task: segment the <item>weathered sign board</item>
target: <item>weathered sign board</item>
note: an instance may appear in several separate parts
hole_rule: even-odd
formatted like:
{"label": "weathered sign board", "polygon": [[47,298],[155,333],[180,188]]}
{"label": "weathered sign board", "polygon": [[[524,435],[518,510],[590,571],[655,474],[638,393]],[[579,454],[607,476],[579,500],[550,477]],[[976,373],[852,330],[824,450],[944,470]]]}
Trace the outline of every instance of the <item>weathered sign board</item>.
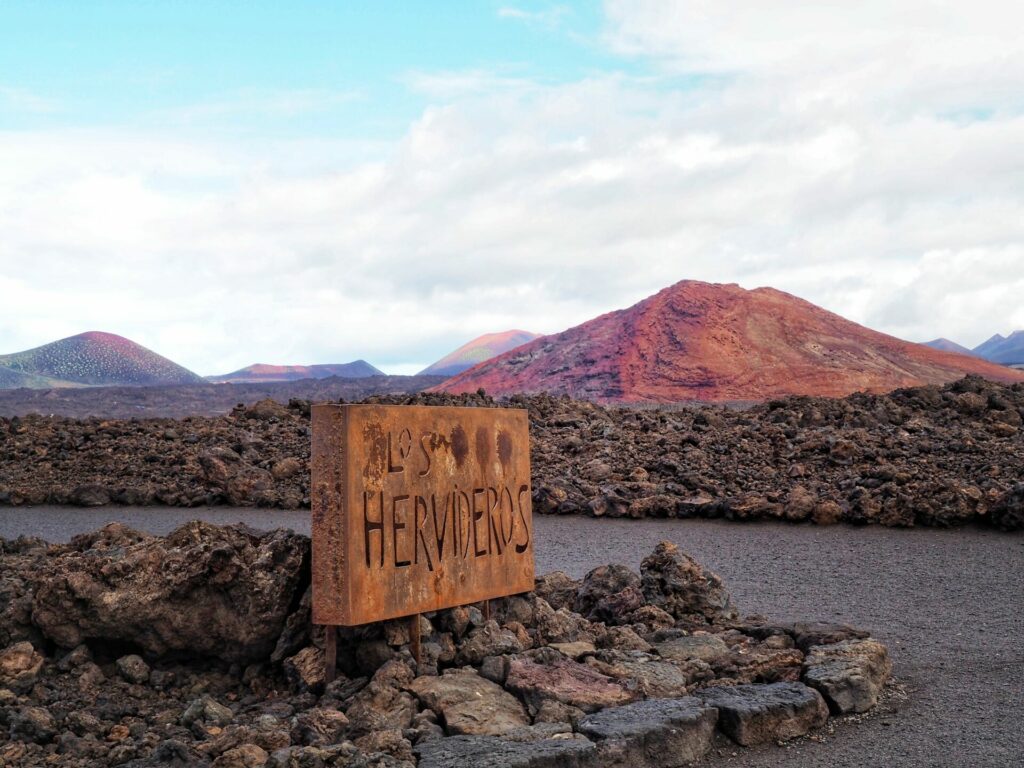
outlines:
{"label": "weathered sign board", "polygon": [[351,626],[406,616],[533,590],[534,558],[527,414],[525,410],[360,404],[356,405],[315,405],[312,409],[312,536],[313,622],[326,625]]}

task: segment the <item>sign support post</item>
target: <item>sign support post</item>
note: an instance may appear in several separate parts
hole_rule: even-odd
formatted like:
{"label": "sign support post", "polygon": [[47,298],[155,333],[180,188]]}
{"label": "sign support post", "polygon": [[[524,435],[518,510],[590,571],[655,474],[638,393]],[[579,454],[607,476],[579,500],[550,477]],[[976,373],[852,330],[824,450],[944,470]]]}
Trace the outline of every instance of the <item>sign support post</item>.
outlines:
{"label": "sign support post", "polygon": [[410,641],[410,650],[417,666],[417,673],[421,662],[421,647],[420,624],[420,614],[416,613],[408,619],[408,629]]}
{"label": "sign support post", "polygon": [[327,625],[324,627],[325,633],[325,682],[327,685],[335,680],[337,673],[337,627],[333,625]]}

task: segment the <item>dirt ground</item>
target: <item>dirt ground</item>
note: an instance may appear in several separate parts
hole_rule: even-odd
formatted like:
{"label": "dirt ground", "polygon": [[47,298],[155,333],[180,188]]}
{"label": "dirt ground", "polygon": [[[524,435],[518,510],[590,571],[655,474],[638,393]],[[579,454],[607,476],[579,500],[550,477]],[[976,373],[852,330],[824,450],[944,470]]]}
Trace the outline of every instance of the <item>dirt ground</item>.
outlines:
{"label": "dirt ground", "polygon": [[[1024,536],[970,528],[957,530],[864,528],[713,521],[614,520],[573,517],[537,517],[537,572],[560,569],[578,577],[595,565],[617,561],[635,568],[659,540],[668,539],[723,576],[743,614],[761,613],[781,620],[816,619],[840,621],[866,628],[889,645],[897,681],[880,709],[856,722],[839,721],[832,732],[777,748],[743,749],[724,742],[708,765],[817,767],[872,766],[1006,766],[1024,763],[1024,740],[1018,723],[1024,702]],[[36,507],[0,510],[0,536],[37,535],[56,542],[116,519],[155,533],[167,532],[185,520],[200,517],[219,523],[243,521],[260,528],[282,526],[309,533],[308,512],[227,508],[193,509]]]}

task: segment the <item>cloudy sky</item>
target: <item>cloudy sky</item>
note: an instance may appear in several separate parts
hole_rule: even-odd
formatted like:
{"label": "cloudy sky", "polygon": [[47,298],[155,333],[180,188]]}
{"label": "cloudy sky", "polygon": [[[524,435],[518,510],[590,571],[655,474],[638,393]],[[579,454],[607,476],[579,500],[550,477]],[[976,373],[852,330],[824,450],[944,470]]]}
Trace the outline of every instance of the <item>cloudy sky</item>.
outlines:
{"label": "cloudy sky", "polygon": [[601,3],[489,2],[34,2],[0,3],[0,352],[20,350],[85,330],[120,332],[205,375],[256,363],[313,363],[365,358],[388,372],[411,373],[477,334],[514,327],[553,333],[687,278],[784,289],[872,327],[915,341],[942,335],[970,345],[1024,324],[1024,4],[1010,0],[823,0],[802,4],[769,0],[613,0]]}

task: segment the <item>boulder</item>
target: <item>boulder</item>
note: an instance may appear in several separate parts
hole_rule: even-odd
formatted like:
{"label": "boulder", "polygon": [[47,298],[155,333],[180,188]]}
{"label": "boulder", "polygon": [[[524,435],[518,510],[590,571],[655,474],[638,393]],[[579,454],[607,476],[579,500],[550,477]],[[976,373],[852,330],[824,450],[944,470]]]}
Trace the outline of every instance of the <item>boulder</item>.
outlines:
{"label": "boulder", "polygon": [[544,643],[565,643],[593,640],[592,625],[580,615],[562,607],[556,611],[544,599],[537,599],[535,611],[535,623],[538,636]]}
{"label": "boulder", "polygon": [[301,472],[303,468],[301,461],[295,457],[287,457],[275,463],[271,469],[271,474],[275,480],[285,480]]}
{"label": "boulder", "polygon": [[572,608],[580,582],[572,579],[562,571],[554,571],[536,578],[534,592],[536,596],[545,600],[555,610],[562,608]]}
{"label": "boulder", "polygon": [[55,719],[47,708],[34,706],[25,706],[16,709],[7,716],[10,739],[28,741],[44,744],[48,742],[56,736],[58,732],[57,724]]}
{"label": "boulder", "polygon": [[588,740],[576,738],[554,738],[520,742],[492,736],[455,736],[450,738],[432,739],[419,742],[413,750],[419,759],[417,768],[527,768],[593,768],[597,750],[594,744]]}
{"label": "boulder", "polygon": [[797,682],[781,682],[765,685],[715,686],[698,691],[695,695],[708,705],[719,710],[718,728],[737,743],[744,746],[787,740],[803,735],[824,724],[828,717],[828,708],[820,694],[815,690]]}
{"label": "boulder", "polygon": [[104,506],[110,504],[110,496],[108,490],[103,486],[96,484],[84,484],[75,487],[72,491],[69,498],[70,503],[77,506],[88,507]]}
{"label": "boulder", "polygon": [[212,768],[263,768],[266,764],[269,756],[265,750],[254,744],[244,744],[225,751],[213,762]]}
{"label": "boulder", "polygon": [[796,648],[773,648],[767,643],[732,654],[727,665],[719,666],[718,673],[726,673],[738,682],[753,683],[795,682],[801,679],[804,654]]}
{"label": "boulder", "polygon": [[460,664],[477,666],[488,656],[519,653],[524,649],[516,634],[507,628],[501,627],[493,620],[489,620],[484,625],[471,631],[467,639],[459,646],[457,659]]}
{"label": "boulder", "polygon": [[0,652],[0,688],[8,688],[17,693],[26,693],[32,689],[44,664],[44,657],[34,647],[30,642],[24,641],[12,645]]}
{"label": "boulder", "polygon": [[134,654],[130,654],[117,659],[116,664],[118,670],[121,675],[127,682],[137,684],[143,684],[149,681],[151,670],[144,660],[139,656]]}
{"label": "boulder", "polygon": [[688,765],[700,759],[710,748],[718,711],[693,697],[672,699],[655,699],[643,701],[585,716],[578,723],[578,732],[597,743],[597,763],[604,768],[674,768]]}
{"label": "boulder", "polygon": [[402,730],[409,727],[418,709],[415,698],[404,689],[408,689],[415,678],[411,668],[403,662],[393,660],[386,663],[375,673],[369,683],[353,696],[346,713],[350,721],[350,736],[359,737],[379,730]]}
{"label": "boulder", "polygon": [[695,659],[709,663],[712,663],[728,656],[731,652],[728,646],[718,635],[703,634],[675,638],[661,642],[655,644],[655,649],[659,655],[667,659],[679,661],[686,661]]}
{"label": "boulder", "polygon": [[566,643],[551,643],[549,646],[565,656],[578,661],[589,655],[595,654],[596,649],[593,643],[585,641],[577,641]]}
{"label": "boulder", "polygon": [[651,652],[654,647],[629,626],[609,627],[598,639],[598,645],[602,648],[613,649],[621,651],[634,651]]}
{"label": "boulder", "polygon": [[217,701],[208,694],[192,701],[190,705],[184,710],[179,719],[180,724],[187,727],[198,721],[216,726],[226,726],[232,722],[234,715],[231,709]]}
{"label": "boulder", "polygon": [[36,579],[32,619],[45,635],[60,646],[71,648],[87,640],[129,642],[156,657],[177,651],[245,663],[268,658],[282,631],[310,549],[308,538],[283,530],[260,533],[242,526],[220,527],[193,520],[165,537],[153,537],[118,526],[109,526],[96,535],[76,537],[66,551],[47,562]]}
{"label": "boulder", "polygon": [[291,685],[301,692],[308,691],[319,693],[323,691],[326,679],[325,655],[323,650],[315,646],[307,646],[294,656],[287,659],[283,662],[282,667],[286,677]]}
{"label": "boulder", "polygon": [[606,707],[617,706],[636,700],[638,694],[620,683],[588,666],[580,664],[552,651],[552,658],[545,658],[542,664],[530,657],[515,658],[510,662],[505,687],[519,695],[533,712],[537,711],[545,700],[553,700],[576,707],[586,712],[593,712]]}
{"label": "boulder", "polygon": [[720,578],[683,553],[671,542],[661,541],[653,552],[641,562],[641,587],[647,602],[663,609],[677,619],[692,618],[713,623],[737,618],[737,612]]}
{"label": "boulder", "polygon": [[589,572],[584,578],[577,591],[572,610],[592,621],[603,621],[607,623],[619,623],[625,615],[644,605],[644,597],[640,590],[640,578],[631,570],[625,566],[613,564],[598,567]]}
{"label": "boulder", "polygon": [[374,731],[355,740],[354,744],[360,751],[369,755],[377,755],[372,760],[380,760],[380,755],[388,755],[396,761],[390,765],[412,766],[414,761],[411,742],[403,736],[402,731],[395,730]]}
{"label": "boulder", "polygon": [[993,506],[990,513],[990,520],[993,525],[1007,531],[1021,530],[1024,526],[1024,483],[1018,483],[998,499]]}
{"label": "boulder", "polygon": [[[587,663],[601,673],[624,682],[631,688],[635,688],[647,698],[668,698],[685,696],[693,682],[705,676],[698,667],[665,661],[642,654],[633,654],[610,660],[594,659]],[[704,669],[710,671],[706,665],[702,665]]]}
{"label": "boulder", "polygon": [[345,713],[331,709],[315,707],[299,713],[292,719],[291,732],[291,742],[304,745],[323,746],[335,744],[343,740],[348,729],[349,721]]}
{"label": "boulder", "polygon": [[878,641],[869,638],[844,641],[836,644],[811,647],[804,663],[803,682],[821,692],[833,714],[864,713],[875,705],[884,685],[891,673],[891,666],[886,647]]}
{"label": "boulder", "polygon": [[32,625],[31,618],[33,591],[33,577],[46,557],[46,546],[44,542],[23,537],[13,540],[0,539],[0,648],[25,640],[42,643],[43,639],[37,628]]}
{"label": "boulder", "polygon": [[428,707],[440,717],[449,735],[500,735],[530,724],[527,714],[522,704],[512,695],[493,682],[482,677],[470,668],[447,670],[439,677],[417,677],[409,688],[424,705]]}

